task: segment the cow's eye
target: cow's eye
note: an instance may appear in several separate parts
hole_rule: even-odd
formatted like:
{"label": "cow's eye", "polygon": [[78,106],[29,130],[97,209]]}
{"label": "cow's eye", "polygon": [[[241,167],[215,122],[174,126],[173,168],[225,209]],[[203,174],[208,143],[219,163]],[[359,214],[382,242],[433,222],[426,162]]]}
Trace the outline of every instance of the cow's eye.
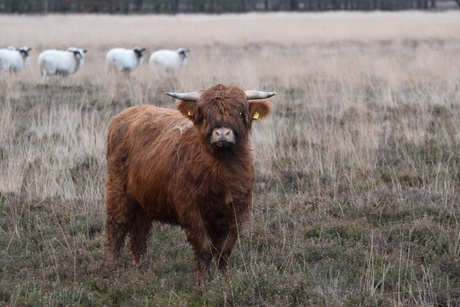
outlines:
{"label": "cow's eye", "polygon": [[239,114],[245,123],[246,122],[247,122],[248,119],[246,113],[244,112],[239,112]]}

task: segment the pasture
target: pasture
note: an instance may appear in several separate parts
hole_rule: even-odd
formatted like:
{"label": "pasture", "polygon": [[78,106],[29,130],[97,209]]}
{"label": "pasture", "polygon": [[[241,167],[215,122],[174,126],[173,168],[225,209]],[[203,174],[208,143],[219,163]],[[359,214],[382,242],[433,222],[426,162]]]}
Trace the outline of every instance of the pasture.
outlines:
{"label": "pasture", "polygon": [[[0,80],[0,305],[17,306],[163,306],[224,306],[454,306],[460,304],[460,36],[460,14],[456,12],[430,13],[411,12],[371,13],[274,14],[146,16],[51,15],[45,16],[0,16],[0,46],[32,47],[29,67],[15,75],[3,75]],[[219,275],[199,291],[194,287],[193,253],[180,228],[155,224],[148,246],[147,259],[138,266],[132,266],[128,249],[124,248],[121,267],[113,271],[104,265],[105,145],[108,125],[112,117],[129,106],[147,104],[175,108],[175,100],[163,94],[167,91],[187,92],[210,87],[218,83],[278,92],[270,101],[274,108],[269,118],[254,124],[252,138],[256,176],[252,220],[242,232],[229,261],[230,277],[226,279]],[[37,56],[42,50],[51,48],[66,49],[72,46],[88,50],[83,68],[73,76],[43,80],[38,71]],[[144,64],[128,78],[106,71],[105,53],[113,47],[132,48],[136,46],[146,48]],[[149,54],[159,48],[190,48],[188,64],[174,75],[157,74],[146,64]]]}

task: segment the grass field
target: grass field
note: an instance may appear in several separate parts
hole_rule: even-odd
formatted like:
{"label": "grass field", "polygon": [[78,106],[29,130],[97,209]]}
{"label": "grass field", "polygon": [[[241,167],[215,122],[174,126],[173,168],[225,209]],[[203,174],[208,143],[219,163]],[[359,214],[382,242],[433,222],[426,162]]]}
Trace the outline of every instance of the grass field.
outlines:
{"label": "grass field", "polygon": [[[2,75],[0,82],[0,305],[11,306],[203,306],[455,306],[460,304],[460,30],[460,12],[430,13],[404,12],[394,13],[255,14],[211,16],[99,16],[95,15],[45,16],[0,16],[0,46],[33,47],[29,67],[15,75]],[[227,280],[218,275],[201,290],[195,289],[193,255],[182,231],[178,227],[156,224],[149,243],[147,260],[137,267],[131,264],[128,249],[124,249],[121,267],[112,272],[104,264],[104,224],[105,142],[110,118],[129,106],[147,103],[174,109],[175,101],[163,93],[167,91],[190,91],[209,87],[217,83],[231,83],[243,87],[277,92],[270,117],[255,125],[252,137],[255,158],[256,180],[252,221],[243,232],[230,259],[231,275]],[[174,76],[157,74],[145,64],[128,78],[107,73],[104,58],[111,47],[133,47],[137,45],[147,48],[147,58],[154,49],[188,47],[191,51],[188,65]],[[65,49],[72,46],[88,49],[85,65],[77,75],[45,81],[39,75],[36,58],[41,50],[52,48]]]}

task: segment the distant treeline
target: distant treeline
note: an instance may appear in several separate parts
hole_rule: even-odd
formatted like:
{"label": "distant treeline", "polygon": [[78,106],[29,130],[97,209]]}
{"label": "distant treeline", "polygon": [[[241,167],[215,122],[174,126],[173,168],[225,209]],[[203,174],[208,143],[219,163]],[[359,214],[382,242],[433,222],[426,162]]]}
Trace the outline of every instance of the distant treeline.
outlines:
{"label": "distant treeline", "polygon": [[456,3],[460,6],[460,0],[0,0],[0,13],[84,13],[112,13],[119,14],[142,13],[165,13],[169,14],[182,13],[217,13],[271,11],[315,11],[348,10],[366,11],[377,10],[435,9],[441,3],[451,2]]}

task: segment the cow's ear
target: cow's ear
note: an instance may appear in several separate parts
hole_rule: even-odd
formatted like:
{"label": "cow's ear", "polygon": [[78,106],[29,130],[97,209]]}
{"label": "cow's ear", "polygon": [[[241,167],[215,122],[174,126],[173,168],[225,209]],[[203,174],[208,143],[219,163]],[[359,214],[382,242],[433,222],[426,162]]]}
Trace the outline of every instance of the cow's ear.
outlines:
{"label": "cow's ear", "polygon": [[271,106],[269,102],[266,100],[253,100],[249,101],[249,109],[250,115],[252,120],[259,120],[265,117],[269,114],[271,110]]}
{"label": "cow's ear", "polygon": [[194,121],[195,117],[197,113],[197,105],[196,101],[192,101],[178,100],[177,103],[177,108],[182,115],[191,120]]}

